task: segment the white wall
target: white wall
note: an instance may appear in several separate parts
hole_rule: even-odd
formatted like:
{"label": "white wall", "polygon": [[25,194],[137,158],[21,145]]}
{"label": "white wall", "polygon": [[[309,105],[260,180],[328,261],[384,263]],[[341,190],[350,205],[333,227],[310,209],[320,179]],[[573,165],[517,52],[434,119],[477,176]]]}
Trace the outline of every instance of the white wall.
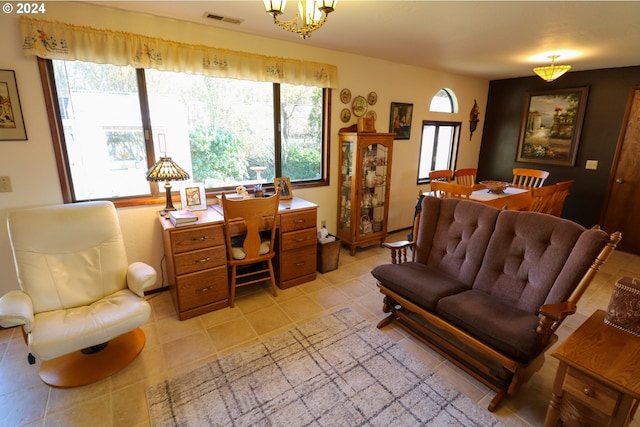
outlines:
{"label": "white wall", "polygon": [[[335,232],[337,211],[338,147],[338,129],[355,123],[355,118],[344,125],[338,115],[344,106],[339,99],[339,90],[346,87],[356,96],[375,91],[378,95],[378,103],[370,108],[377,112],[376,130],[388,132],[390,102],[414,103],[411,140],[396,140],[394,147],[390,197],[389,231],[411,226],[418,185],[416,186],[417,166],[422,120],[452,120],[464,123],[457,167],[473,167],[477,166],[489,81],[403,65],[366,57],[310,47],[303,44],[285,42],[199,25],[84,4],[68,2],[48,2],[45,19],[144,34],[194,44],[207,44],[217,47],[283,57],[332,63],[338,67],[339,87],[334,91],[331,122],[331,186],[296,191],[296,195],[318,204],[318,221],[326,220],[329,229]],[[28,137],[28,141],[0,141],[0,176],[10,175],[14,192],[0,194],[0,295],[18,287],[5,224],[7,212],[11,209],[62,202],[57,170],[36,59],[22,54],[18,15],[1,14],[0,19],[0,69],[15,70]],[[155,213],[163,206],[143,206],[118,210],[130,260],[145,261],[159,270],[162,256],[161,232]],[[458,98],[460,109],[458,114],[429,113],[428,109],[431,98],[442,87],[451,88]],[[475,99],[480,107],[480,125],[470,142],[468,135],[469,112]]]}

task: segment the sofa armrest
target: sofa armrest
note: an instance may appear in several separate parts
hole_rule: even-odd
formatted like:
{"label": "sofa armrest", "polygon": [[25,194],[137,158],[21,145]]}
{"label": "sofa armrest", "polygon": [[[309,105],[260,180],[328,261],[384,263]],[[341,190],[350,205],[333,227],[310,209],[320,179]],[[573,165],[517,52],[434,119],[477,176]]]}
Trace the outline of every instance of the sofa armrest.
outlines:
{"label": "sofa armrest", "polygon": [[156,283],[157,273],[155,269],[149,265],[141,262],[134,262],[127,268],[127,285],[130,290],[140,297],[144,297],[144,290]]}
{"label": "sofa armrest", "polygon": [[391,256],[392,264],[398,264],[402,263],[407,262],[407,248],[413,248],[414,243],[407,240],[402,241],[393,242],[387,243],[382,243],[382,246],[387,248],[391,250]]}
{"label": "sofa armrest", "polygon": [[577,309],[577,307],[575,303],[568,301],[554,304],[546,304],[540,307],[539,311],[540,317],[539,325],[536,329],[536,332],[547,339],[552,335],[566,317],[575,313]]}
{"label": "sofa armrest", "polygon": [[34,317],[33,306],[31,298],[25,293],[23,291],[13,290],[0,297],[0,326],[7,328],[23,325],[25,332],[29,333],[33,327]]}

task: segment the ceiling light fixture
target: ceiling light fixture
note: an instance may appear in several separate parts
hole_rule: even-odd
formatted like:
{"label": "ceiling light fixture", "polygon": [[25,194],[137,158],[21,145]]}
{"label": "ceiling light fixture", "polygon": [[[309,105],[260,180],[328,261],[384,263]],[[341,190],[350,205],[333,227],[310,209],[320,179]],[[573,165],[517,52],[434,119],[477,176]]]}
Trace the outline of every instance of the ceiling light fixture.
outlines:
{"label": "ceiling light fixture", "polygon": [[545,81],[550,82],[558,78],[564,74],[571,69],[571,65],[555,65],[555,61],[560,55],[552,55],[548,57],[551,59],[551,65],[549,66],[537,67],[532,70]]}
{"label": "ceiling light fixture", "polygon": [[263,0],[265,6],[266,12],[272,15],[274,19],[274,23],[284,30],[298,34],[304,39],[309,38],[312,32],[320,28],[326,22],[328,14],[334,11],[337,0],[298,0],[298,12],[292,20],[286,21],[280,21],[277,17],[284,12],[287,0]]}

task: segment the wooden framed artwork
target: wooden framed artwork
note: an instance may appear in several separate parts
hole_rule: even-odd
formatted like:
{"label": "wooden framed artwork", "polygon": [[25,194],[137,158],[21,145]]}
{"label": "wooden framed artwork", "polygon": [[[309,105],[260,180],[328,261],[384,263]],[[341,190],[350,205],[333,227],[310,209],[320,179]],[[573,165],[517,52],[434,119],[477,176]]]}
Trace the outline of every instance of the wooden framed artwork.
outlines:
{"label": "wooden framed artwork", "polygon": [[207,210],[206,192],[203,183],[184,183],[180,185],[180,193],[182,209],[191,211],[202,210]]}
{"label": "wooden framed artwork", "polygon": [[413,104],[392,102],[391,105],[390,111],[389,132],[396,134],[395,139],[410,139],[411,125],[413,108]]}
{"label": "wooden framed artwork", "polygon": [[274,187],[277,192],[279,192],[281,200],[291,199],[293,196],[291,184],[289,177],[281,177],[277,178],[274,178]]}
{"label": "wooden framed artwork", "polygon": [[545,164],[571,167],[575,164],[582,126],[585,114],[588,92],[588,87],[571,88],[536,92],[529,92],[525,94],[516,161],[521,162]]}
{"label": "wooden framed artwork", "polygon": [[0,140],[27,140],[27,138],[16,81],[14,70],[0,70]]}

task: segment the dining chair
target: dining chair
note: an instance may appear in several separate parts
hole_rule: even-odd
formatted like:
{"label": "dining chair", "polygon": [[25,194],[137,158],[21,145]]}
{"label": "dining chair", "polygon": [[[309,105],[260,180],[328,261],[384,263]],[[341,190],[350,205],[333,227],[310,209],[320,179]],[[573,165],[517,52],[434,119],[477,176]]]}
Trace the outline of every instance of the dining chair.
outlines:
{"label": "dining chair", "polygon": [[454,173],[456,183],[461,185],[472,186],[476,184],[476,180],[477,170],[476,168],[463,168],[455,171],[455,175]]}
{"label": "dining chair", "polygon": [[227,252],[227,262],[231,269],[230,286],[230,307],[234,308],[235,293],[236,287],[257,283],[270,280],[274,297],[277,296],[277,290],[272,261],[276,253],[275,248],[275,242],[279,196],[279,192],[268,198],[254,198],[235,200],[227,199],[223,193],[221,200],[224,219],[224,228]]}
{"label": "dining chair", "polygon": [[453,172],[454,171],[446,169],[448,170],[436,170],[429,172],[429,179],[431,182],[438,181],[450,182],[453,178]]}
{"label": "dining chair", "polygon": [[526,188],[530,188],[541,187],[550,174],[548,171],[534,169],[520,168],[513,168],[513,180],[512,184],[519,187]]}
{"label": "dining chair", "polygon": [[431,183],[431,189],[435,197],[442,198],[453,198],[468,199],[474,189],[473,187],[450,182],[435,181]]}
{"label": "dining chair", "polygon": [[534,212],[546,213],[550,213],[553,199],[555,192],[556,194],[557,186],[555,185],[549,185],[547,186],[537,187],[530,189],[531,195],[531,202],[528,210]]}
{"label": "dining chair", "polygon": [[555,184],[556,190],[554,194],[552,199],[549,214],[560,217],[566,200],[570,193],[570,189],[574,182],[574,180],[567,180]]}

